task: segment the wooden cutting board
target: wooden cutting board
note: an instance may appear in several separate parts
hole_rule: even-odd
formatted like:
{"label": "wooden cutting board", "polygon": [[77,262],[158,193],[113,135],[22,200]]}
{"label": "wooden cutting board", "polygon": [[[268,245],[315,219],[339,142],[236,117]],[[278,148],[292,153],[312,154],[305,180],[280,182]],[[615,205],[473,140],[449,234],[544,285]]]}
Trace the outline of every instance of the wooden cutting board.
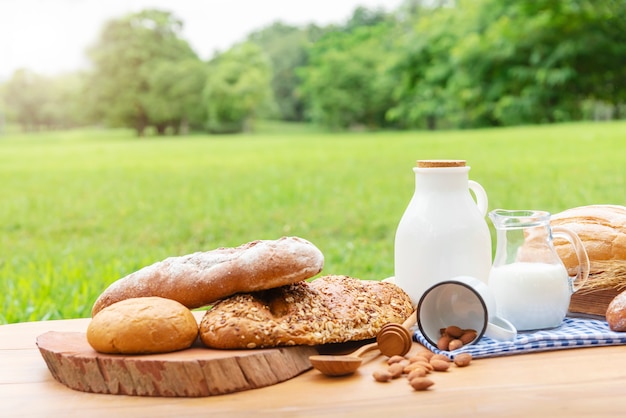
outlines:
{"label": "wooden cutting board", "polygon": [[54,378],[61,383],[73,389],[85,392],[162,397],[204,397],[248,390],[272,385],[292,378],[312,367],[307,357],[318,353],[314,347],[301,346],[266,349],[242,350],[218,350],[206,348],[199,343],[186,350],[164,354],[142,355],[113,355],[97,353],[88,343],[84,332],[62,332],[50,331],[39,336],[36,341],[40,352]]}

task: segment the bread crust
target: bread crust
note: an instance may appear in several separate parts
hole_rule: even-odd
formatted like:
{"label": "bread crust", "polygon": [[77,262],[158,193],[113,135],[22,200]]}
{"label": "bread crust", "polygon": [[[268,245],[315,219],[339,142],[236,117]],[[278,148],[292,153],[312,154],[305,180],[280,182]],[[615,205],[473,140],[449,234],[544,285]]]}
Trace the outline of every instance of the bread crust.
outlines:
{"label": "bread crust", "polygon": [[[567,227],[579,236],[587,251],[593,272],[593,261],[626,260],[626,207],[615,205],[589,205],[574,208],[555,214],[551,218],[551,225]],[[568,269],[575,269],[578,265],[575,253],[572,247],[567,241],[560,239],[554,239],[554,246],[563,262]]]}
{"label": "bread crust", "polygon": [[198,323],[191,311],[180,303],[169,299],[153,297],[127,299],[109,306],[93,317],[88,326],[87,333],[87,339],[90,345],[98,352],[114,354],[136,354],[165,353],[185,349],[191,346],[198,336]]}
{"label": "bread crust", "polygon": [[606,313],[606,319],[608,323],[611,330],[618,332],[626,332],[626,291],[623,291],[616,296],[609,304]]}
{"label": "bread crust", "polygon": [[297,237],[283,237],[276,240],[256,240],[234,248],[223,248],[176,257],[171,257],[143,268],[111,284],[96,300],[92,309],[92,316],[111,304],[130,298],[156,296],[175,300],[191,309],[202,307],[222,298],[241,292],[250,292],[282,286],[311,278],[322,270],[324,263],[324,256],[317,247],[307,240]]}
{"label": "bread crust", "polygon": [[220,301],[206,312],[200,323],[200,339],[209,347],[224,349],[243,349],[299,345],[314,345],[364,340],[375,337],[385,323],[401,323],[414,311],[409,296],[399,287],[392,283],[356,279],[348,276],[327,275],[309,282],[302,282],[256,293],[239,294]]}

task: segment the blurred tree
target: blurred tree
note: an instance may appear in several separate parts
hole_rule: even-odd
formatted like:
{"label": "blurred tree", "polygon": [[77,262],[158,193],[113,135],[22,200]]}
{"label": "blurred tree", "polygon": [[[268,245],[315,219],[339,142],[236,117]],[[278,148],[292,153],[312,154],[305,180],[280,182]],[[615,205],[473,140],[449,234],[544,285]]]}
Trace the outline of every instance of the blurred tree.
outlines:
{"label": "blurred tree", "polygon": [[83,93],[85,89],[86,74],[79,72],[60,75],[47,80],[50,90],[49,100],[45,104],[43,108],[44,117],[48,119],[49,123],[55,127],[60,128],[69,128],[79,126],[83,126],[89,123],[87,108],[87,104],[84,99]]}
{"label": "blurred tree", "polygon": [[458,1],[457,7],[444,7],[433,9],[428,13],[418,13],[419,18],[402,42],[402,58],[394,68],[394,74],[400,81],[396,94],[399,104],[390,111],[389,117],[414,127],[424,117],[432,129],[436,118],[457,127],[495,126],[528,123],[548,123],[582,118],[582,103],[590,97],[616,104],[624,101],[626,41],[623,21],[617,17],[623,16],[625,2],[606,0],[519,0],[515,2],[502,2],[498,0]]}
{"label": "blurred tree", "polygon": [[506,3],[487,0],[482,2],[466,30],[466,34],[451,52],[457,72],[453,75],[450,86],[458,92],[464,91],[468,94],[458,97],[473,126],[550,122],[571,119],[578,103],[573,97],[574,92],[571,88],[576,76],[575,70],[569,65],[572,54],[576,54],[575,40],[568,37],[574,34],[565,27],[557,27],[569,17],[545,7],[557,7],[563,1],[552,1],[550,6],[540,0],[531,6],[529,1]]}
{"label": "blurred tree", "polygon": [[348,32],[364,26],[375,26],[386,21],[389,17],[387,13],[381,8],[373,9],[362,6],[357,6],[351,16],[341,30]]}
{"label": "blurred tree", "polygon": [[6,104],[5,106],[6,100],[6,95],[5,91],[6,87],[6,84],[0,84],[0,134],[1,136],[4,132],[5,126],[7,122],[7,117]]}
{"label": "blurred tree", "polygon": [[149,113],[146,104],[150,102],[150,81],[151,73],[159,61],[181,62],[188,59],[197,59],[196,55],[185,40],[181,39],[182,22],[168,12],[156,10],[146,10],[106,23],[97,43],[88,52],[93,64],[93,73],[90,82],[90,95],[94,101],[96,114],[112,126],[133,127],[140,137],[151,123]]}
{"label": "blurred tree", "polygon": [[412,0],[407,7],[411,5],[411,13],[407,22],[413,25],[412,30],[406,31],[399,41],[399,57],[390,71],[393,78],[397,80],[394,91],[395,106],[389,110],[387,117],[391,120],[396,121],[406,128],[425,128],[434,130],[447,121],[450,114],[456,111],[456,97],[451,97],[447,89],[448,81],[456,70],[450,59],[450,51],[462,35],[459,24],[458,10],[454,8],[440,8],[424,7]]}
{"label": "blurred tree", "polygon": [[34,129],[39,123],[41,110],[39,108],[40,99],[36,96],[38,91],[37,84],[37,76],[28,70],[22,69],[15,71],[9,81],[4,84],[4,100],[11,113],[12,118],[19,123],[24,131]]}
{"label": "blurred tree", "polygon": [[305,65],[307,58],[307,49],[310,41],[308,30],[284,24],[280,22],[276,22],[269,26],[250,34],[247,40],[260,46],[271,61],[273,75],[271,84],[278,111],[277,117],[282,120],[295,121],[300,121],[304,119],[302,99],[298,96],[297,91],[298,80],[296,74],[296,68]]}
{"label": "blurred tree", "polygon": [[204,89],[204,101],[207,112],[207,127],[211,132],[220,133],[235,133],[248,129],[256,116],[271,114],[276,111],[272,95],[271,82],[272,74],[270,61],[257,44],[247,42],[237,45],[214,59],[210,64],[207,80]]}
{"label": "blurred tree", "polygon": [[580,76],[577,82],[591,100],[599,101],[609,104],[613,109],[613,118],[620,118],[624,116],[622,109],[626,108],[626,1],[615,0],[582,1],[580,7],[587,16],[584,30],[580,34],[580,39],[584,44],[583,53],[577,56],[574,65]]}
{"label": "blurred tree", "polygon": [[392,105],[392,94],[394,82],[388,75],[388,68],[394,59],[393,34],[393,25],[387,22],[372,26],[361,26],[349,32],[336,32],[328,33],[312,46],[308,65],[299,70],[299,74],[302,79],[301,92],[306,101],[308,114],[313,122],[332,129],[344,129],[358,126],[373,129],[387,126],[385,114]]}
{"label": "blurred tree", "polygon": [[626,0],[518,0],[510,3],[497,0],[405,0],[393,14],[358,6],[344,24],[298,28],[277,22],[249,35],[247,44],[237,45],[208,64],[201,62],[181,35],[182,23],[167,11],[147,10],[106,23],[96,44],[88,51],[94,68],[87,76],[79,73],[58,77],[45,77],[20,69],[3,86],[6,120],[19,122],[25,130],[74,126],[90,121],[135,128],[139,136],[151,125],[160,133],[204,126],[215,132],[240,132],[257,115],[295,121],[307,120],[336,129],[359,127],[374,129],[387,127],[418,128],[478,127],[577,120],[601,108],[606,117],[622,117],[626,107]]}
{"label": "blurred tree", "polygon": [[618,23],[616,8],[624,9],[623,3],[606,0],[528,0],[512,2],[502,2],[495,0],[483,0],[465,37],[452,49],[453,61],[457,69],[450,84],[459,89],[470,89],[476,93],[462,104],[467,109],[481,109],[483,113],[473,115],[474,125],[507,125],[525,123],[548,123],[580,119],[582,114],[582,102],[589,97],[613,98],[606,85],[614,86],[619,78],[612,75],[624,72],[624,33],[613,29],[607,18],[612,16],[614,24]]}
{"label": "blurred tree", "polygon": [[164,61],[158,61],[151,65],[147,78],[150,89],[142,99],[149,121],[156,127],[158,134],[164,134],[168,127],[172,129],[174,134],[187,133],[191,127],[202,129],[206,118],[206,112],[203,105],[202,92],[207,76],[207,65],[198,59],[189,59],[178,62]]}
{"label": "blurred tree", "polygon": [[19,69],[14,72],[10,80],[6,83],[4,88],[5,100],[8,108],[8,112],[20,125],[23,131],[35,130],[40,129],[45,123],[44,108],[48,102],[49,90],[48,85],[43,77],[25,69]]}
{"label": "blurred tree", "polygon": [[74,73],[52,77],[45,77],[24,69],[15,71],[12,77],[4,86],[4,95],[10,119],[18,122],[24,130],[69,128],[81,125],[85,125],[88,121],[82,96],[84,76],[80,73]]}

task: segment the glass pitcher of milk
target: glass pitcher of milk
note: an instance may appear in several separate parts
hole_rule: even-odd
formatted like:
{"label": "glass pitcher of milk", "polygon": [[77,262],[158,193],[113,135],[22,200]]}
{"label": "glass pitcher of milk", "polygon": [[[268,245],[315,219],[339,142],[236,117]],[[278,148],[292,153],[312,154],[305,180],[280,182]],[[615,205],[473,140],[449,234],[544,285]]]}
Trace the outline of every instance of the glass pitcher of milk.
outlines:
{"label": "glass pitcher of milk", "polygon": [[[589,270],[589,261],[587,253],[579,237],[573,231],[560,226],[550,227],[550,213],[544,211],[495,209],[488,214],[495,227],[497,242],[495,258],[489,276],[488,283],[496,301],[498,315],[510,321],[519,331],[555,328],[561,324],[568,311],[571,295],[581,287],[588,278]],[[576,275],[571,277],[558,255],[553,245],[553,238],[561,238],[567,240],[574,248],[579,264]]]}

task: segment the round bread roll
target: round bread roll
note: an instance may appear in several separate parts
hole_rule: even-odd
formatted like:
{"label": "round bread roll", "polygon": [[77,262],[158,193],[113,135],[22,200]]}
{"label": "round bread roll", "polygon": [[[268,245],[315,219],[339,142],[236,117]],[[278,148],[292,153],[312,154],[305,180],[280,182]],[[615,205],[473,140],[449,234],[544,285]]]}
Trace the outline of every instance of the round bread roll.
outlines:
{"label": "round bread roll", "polygon": [[623,291],[616,296],[609,304],[606,313],[606,319],[608,323],[611,330],[618,332],[626,332],[626,291]]}
{"label": "round bread roll", "polygon": [[392,283],[358,279],[347,276],[327,275],[309,282],[302,282],[260,292],[235,295],[220,301],[205,313],[200,323],[200,339],[209,347],[224,349],[245,349],[300,345],[314,345],[364,340],[375,337],[386,323],[403,323],[413,311],[410,297],[399,287]]}
{"label": "round bread roll", "polygon": [[128,298],[155,296],[176,300],[191,309],[198,308],[239,292],[250,292],[282,286],[311,278],[322,270],[324,263],[324,257],[320,250],[307,240],[297,237],[284,237],[277,240],[258,240],[233,248],[223,248],[176,257],[171,257],[141,269],[114,282],[98,297],[92,309],[92,316],[107,306]]}
{"label": "round bread roll", "polygon": [[198,323],[190,310],[183,305],[173,300],[157,297],[143,297],[127,299],[113,304],[104,309],[91,319],[87,332],[87,341],[97,352],[115,354],[136,354],[163,353],[181,350],[190,347],[198,336]]}
{"label": "round bread roll", "polygon": [[[594,261],[620,260],[626,260],[626,207],[615,205],[588,205],[574,208],[552,215],[551,220],[551,226],[564,226],[577,233],[586,248],[592,267],[592,273]],[[567,241],[560,239],[554,239],[554,245],[564,264],[570,269],[574,268],[578,265],[575,253],[571,245]]]}

